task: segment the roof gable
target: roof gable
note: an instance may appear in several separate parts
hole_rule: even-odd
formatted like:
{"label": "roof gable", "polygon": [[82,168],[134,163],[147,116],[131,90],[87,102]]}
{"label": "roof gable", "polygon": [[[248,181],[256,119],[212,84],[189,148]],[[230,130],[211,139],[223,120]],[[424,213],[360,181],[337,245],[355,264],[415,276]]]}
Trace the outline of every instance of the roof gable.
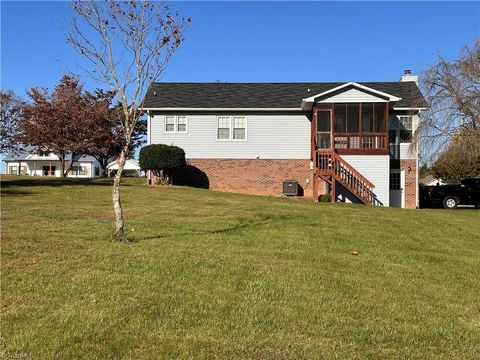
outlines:
{"label": "roof gable", "polygon": [[302,109],[310,109],[315,102],[335,103],[364,102],[396,102],[402,99],[401,98],[355,82],[348,82],[341,85],[302,100]]}

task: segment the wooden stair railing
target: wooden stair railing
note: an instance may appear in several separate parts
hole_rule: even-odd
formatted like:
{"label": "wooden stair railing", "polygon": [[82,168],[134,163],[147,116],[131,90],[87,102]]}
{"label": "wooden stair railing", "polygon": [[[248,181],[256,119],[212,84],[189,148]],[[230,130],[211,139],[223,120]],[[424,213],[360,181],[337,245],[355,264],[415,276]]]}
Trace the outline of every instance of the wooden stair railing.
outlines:
{"label": "wooden stair railing", "polygon": [[[332,185],[335,180],[342,185],[361,201],[365,204],[378,205],[382,205],[373,191],[375,186],[357,170],[342,158],[335,152],[331,150],[316,150],[317,155],[316,159],[318,176]],[[333,199],[336,198],[335,190],[333,190]]]}

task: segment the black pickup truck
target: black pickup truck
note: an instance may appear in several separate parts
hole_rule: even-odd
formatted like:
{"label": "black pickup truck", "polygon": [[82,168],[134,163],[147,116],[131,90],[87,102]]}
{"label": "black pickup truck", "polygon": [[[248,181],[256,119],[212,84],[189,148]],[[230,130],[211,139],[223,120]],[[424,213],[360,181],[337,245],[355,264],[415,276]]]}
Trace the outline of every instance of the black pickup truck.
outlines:
{"label": "black pickup truck", "polygon": [[480,208],[480,178],[469,178],[462,180],[460,184],[453,184],[437,186],[423,186],[421,189],[420,195],[422,207],[426,207],[434,205],[443,205],[444,208],[449,209],[455,209],[459,205],[474,205],[477,209]]}

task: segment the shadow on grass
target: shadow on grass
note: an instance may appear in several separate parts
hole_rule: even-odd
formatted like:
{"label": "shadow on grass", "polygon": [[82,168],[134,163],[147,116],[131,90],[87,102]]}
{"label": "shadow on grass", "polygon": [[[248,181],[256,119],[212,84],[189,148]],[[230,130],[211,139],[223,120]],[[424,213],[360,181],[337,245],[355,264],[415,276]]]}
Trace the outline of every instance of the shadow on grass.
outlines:
{"label": "shadow on grass", "polygon": [[219,229],[215,229],[202,231],[196,230],[190,231],[186,231],[181,233],[173,234],[168,234],[154,235],[142,237],[138,238],[138,240],[147,240],[162,239],[174,237],[179,237],[192,235],[196,236],[201,235],[211,235],[229,233],[233,233],[249,228],[253,228],[260,227],[269,223],[271,223],[275,220],[279,220],[285,217],[281,216],[277,218],[275,217],[269,217],[261,219],[254,221],[242,221],[235,225]]}
{"label": "shadow on grass", "polygon": [[[91,178],[87,179],[65,178],[49,178],[35,177],[27,178],[23,177],[19,178],[13,178],[9,177],[8,179],[2,179],[1,184],[2,189],[2,193],[5,191],[4,188],[19,187],[30,187],[41,186],[43,187],[48,186],[52,187],[71,186],[79,185],[84,186],[88,185],[103,186],[112,186],[113,182],[113,178]],[[120,186],[132,186],[123,182],[122,182]]]}
{"label": "shadow on grass", "polygon": [[25,196],[29,196],[33,195],[33,193],[28,191],[19,190],[9,189],[3,189],[3,187],[0,191],[0,196],[3,197]]}

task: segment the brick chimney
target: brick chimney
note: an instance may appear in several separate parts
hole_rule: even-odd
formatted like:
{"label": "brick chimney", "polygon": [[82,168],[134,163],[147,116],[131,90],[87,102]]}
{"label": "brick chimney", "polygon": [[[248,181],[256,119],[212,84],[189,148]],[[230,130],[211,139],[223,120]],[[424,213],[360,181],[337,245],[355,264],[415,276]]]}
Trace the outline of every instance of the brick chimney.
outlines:
{"label": "brick chimney", "polygon": [[404,73],[402,76],[399,81],[402,82],[412,81],[416,83],[418,86],[418,76],[416,75],[412,75],[412,73],[410,69],[406,69],[405,71],[404,69]]}

